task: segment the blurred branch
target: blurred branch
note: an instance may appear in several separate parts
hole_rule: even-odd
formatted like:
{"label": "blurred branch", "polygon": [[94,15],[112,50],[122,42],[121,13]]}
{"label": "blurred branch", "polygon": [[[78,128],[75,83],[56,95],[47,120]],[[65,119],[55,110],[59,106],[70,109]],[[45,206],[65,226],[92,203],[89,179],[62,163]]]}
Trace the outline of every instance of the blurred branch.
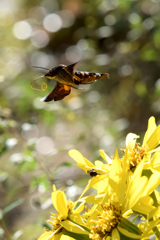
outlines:
{"label": "blurred branch", "polygon": [[52,179],[50,170],[47,168],[46,167],[43,163],[43,160],[40,158],[43,158],[39,156],[38,155],[37,160],[39,164],[39,165],[46,175],[46,176],[48,180],[51,184],[52,186],[53,182],[53,179]]}
{"label": "blurred branch", "polygon": [[4,223],[2,219],[0,221],[0,225],[1,227],[4,231],[5,237],[6,235],[7,240],[11,240],[12,238],[9,232]]}

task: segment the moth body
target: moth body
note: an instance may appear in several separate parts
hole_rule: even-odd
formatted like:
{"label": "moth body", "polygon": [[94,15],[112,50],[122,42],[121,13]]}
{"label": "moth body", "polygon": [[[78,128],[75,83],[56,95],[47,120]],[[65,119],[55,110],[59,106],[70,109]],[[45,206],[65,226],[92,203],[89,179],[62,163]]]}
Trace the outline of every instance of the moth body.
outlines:
{"label": "moth body", "polygon": [[[54,89],[46,96],[41,100],[47,102],[54,100],[55,101],[57,101],[62,99],[66,96],[69,95],[71,91],[71,87],[79,89],[75,86],[77,86],[81,84],[88,84],[92,83],[97,80],[101,78],[108,78],[110,74],[106,73],[96,73],[79,71],[75,71],[75,66],[79,63],[73,63],[75,64],[67,65],[62,65],[62,64],[50,70],[44,75],[38,78],[38,79],[45,76],[46,77],[49,79],[53,79],[57,81],[57,83]],[[33,81],[31,84],[31,88],[32,86],[32,85]]]}

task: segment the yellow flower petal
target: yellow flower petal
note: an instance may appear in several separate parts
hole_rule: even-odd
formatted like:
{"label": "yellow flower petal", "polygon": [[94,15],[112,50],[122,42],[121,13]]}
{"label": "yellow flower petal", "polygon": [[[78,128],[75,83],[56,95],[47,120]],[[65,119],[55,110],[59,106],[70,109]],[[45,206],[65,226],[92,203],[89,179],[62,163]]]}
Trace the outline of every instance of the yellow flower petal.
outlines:
{"label": "yellow flower petal", "polygon": [[156,207],[152,206],[154,202],[153,203],[153,199],[149,196],[144,196],[146,197],[141,197],[138,202],[134,205],[133,210],[139,213],[147,215]]}
{"label": "yellow flower petal", "polygon": [[157,152],[156,151],[151,160],[151,163],[150,164],[153,169],[159,171],[160,173],[160,151]]}
{"label": "yellow flower petal", "polygon": [[146,188],[145,187],[145,191],[144,191],[142,196],[145,196],[151,194],[158,186],[160,182],[160,173],[158,172],[156,172],[152,174],[148,181],[148,184]]}
{"label": "yellow flower petal", "polygon": [[103,151],[105,150],[99,150],[99,152],[101,156],[108,164],[112,164],[112,159]]}
{"label": "yellow flower petal", "polygon": [[135,180],[140,178],[141,177],[144,166],[144,161],[141,161],[137,168],[136,168],[132,177],[132,179],[129,184],[131,185]]}
{"label": "yellow flower petal", "polygon": [[103,164],[104,166],[103,162],[102,162],[98,160],[95,161],[95,167],[97,168],[101,168],[99,169],[103,168]]}
{"label": "yellow flower petal", "polygon": [[[82,212],[84,208],[84,203],[86,203],[82,201],[75,210],[73,207],[74,214],[79,213],[81,213]],[[78,205],[77,204],[77,202],[75,202],[74,206]]]}
{"label": "yellow flower petal", "polygon": [[153,133],[156,128],[157,127],[155,122],[155,118],[153,116],[149,118],[148,123],[148,128],[145,134],[143,141],[143,145],[146,145],[146,143],[150,137],[152,133]]}
{"label": "yellow flower petal", "polygon": [[81,163],[77,163],[77,166],[83,170],[87,173],[87,171],[93,169],[93,167],[89,167],[85,165],[87,164]]}
{"label": "yellow flower petal", "polygon": [[82,198],[85,202],[95,204],[101,204],[102,199],[103,201],[104,195],[105,194],[100,194],[98,195],[90,195],[83,198]]}
{"label": "yellow flower petal", "polygon": [[67,202],[65,194],[59,190],[55,192],[52,192],[51,198],[52,200],[52,202],[55,208],[61,216],[65,219],[67,216],[68,215]]}
{"label": "yellow flower petal", "polygon": [[112,231],[111,236],[112,236],[112,240],[120,240],[120,236],[119,233],[115,227]]}
{"label": "yellow flower petal", "polygon": [[138,226],[141,230],[141,231],[145,233],[142,235],[142,239],[146,239],[147,236],[147,238],[153,234],[154,234],[153,230],[152,233],[148,235],[148,232],[152,230],[154,227],[158,225],[158,221],[149,221],[146,227],[146,223],[145,222],[138,224]]}
{"label": "yellow flower petal", "polygon": [[111,240],[111,238],[112,237],[108,236],[103,239],[107,240]]}
{"label": "yellow flower petal", "polygon": [[135,144],[138,137],[139,139],[139,136],[133,133],[129,133],[126,138],[126,149],[127,147],[129,151],[133,151],[132,150],[135,146]]}
{"label": "yellow flower petal", "polygon": [[122,172],[121,163],[119,158],[117,149],[115,149],[115,153],[111,167],[109,177],[109,179],[114,179],[115,183],[117,181],[119,181],[119,173]]}
{"label": "yellow flower petal", "polygon": [[74,159],[77,163],[81,163],[86,165],[90,167],[93,167],[94,169],[94,165],[88,160],[84,157],[83,156],[79,151],[75,150],[70,150],[69,152],[69,156]]}
{"label": "yellow flower petal", "polygon": [[128,192],[127,190],[126,197],[127,201],[125,207],[125,211],[126,211],[131,208],[133,208],[133,207],[138,201],[142,195],[146,187],[148,182],[148,178],[145,176],[142,177],[137,180],[139,181],[135,181],[131,184],[128,184],[131,186],[128,186]]}
{"label": "yellow flower petal", "polygon": [[149,148],[149,151],[153,150],[159,143],[160,141],[160,124],[154,131],[146,142],[146,144]]}
{"label": "yellow flower petal", "polygon": [[53,183],[53,187],[52,185],[53,192],[57,191],[56,187]]}
{"label": "yellow flower petal", "polygon": [[62,233],[58,234],[55,235],[55,232],[49,231],[44,233],[37,239],[40,240],[56,240],[60,239],[60,237]]}
{"label": "yellow flower petal", "polygon": [[93,178],[89,180],[88,184],[82,193],[80,197],[81,199],[82,197],[85,193],[86,193],[88,189],[95,186],[95,185],[108,177],[107,175],[99,175],[95,177],[93,177]]}
{"label": "yellow flower petal", "polygon": [[97,194],[100,194],[106,192],[106,191],[108,187],[108,179],[109,181],[108,177],[105,177],[103,180],[97,183],[92,187],[97,190]]}
{"label": "yellow flower petal", "polygon": [[60,240],[74,240],[76,239],[69,237],[71,236],[63,235],[62,233],[62,237],[61,235]]}
{"label": "yellow flower petal", "polygon": [[82,226],[86,227],[80,215],[78,214],[74,214],[76,213],[70,215],[70,220],[75,223]]}

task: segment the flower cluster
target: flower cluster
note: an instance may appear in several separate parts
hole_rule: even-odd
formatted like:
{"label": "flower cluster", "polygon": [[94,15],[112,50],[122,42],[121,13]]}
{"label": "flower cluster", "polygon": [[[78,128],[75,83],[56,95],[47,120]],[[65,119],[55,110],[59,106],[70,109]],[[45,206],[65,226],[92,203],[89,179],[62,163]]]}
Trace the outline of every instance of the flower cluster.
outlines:
{"label": "flower cluster", "polygon": [[[97,160],[94,165],[79,152],[75,150],[70,150],[69,154],[77,163],[77,165],[92,177],[81,195],[76,202],[68,201],[64,193],[58,190],[53,185],[52,202],[58,214],[52,214],[53,221],[48,221],[52,227],[49,231],[47,228],[38,240],[67,240],[72,239],[81,240],[109,240],[118,239],[149,239],[150,236],[155,235],[156,239],[160,239],[160,194],[156,189],[160,183],[160,126],[156,126],[154,117],[150,117],[148,124],[148,128],[145,134],[142,145],[137,143],[138,135],[129,132],[126,138],[126,149],[122,149],[123,157],[119,157],[117,149],[115,149],[114,157],[110,158],[103,150],[100,150],[100,154],[106,163]],[[92,187],[96,190],[96,195],[87,195],[87,191]]]}

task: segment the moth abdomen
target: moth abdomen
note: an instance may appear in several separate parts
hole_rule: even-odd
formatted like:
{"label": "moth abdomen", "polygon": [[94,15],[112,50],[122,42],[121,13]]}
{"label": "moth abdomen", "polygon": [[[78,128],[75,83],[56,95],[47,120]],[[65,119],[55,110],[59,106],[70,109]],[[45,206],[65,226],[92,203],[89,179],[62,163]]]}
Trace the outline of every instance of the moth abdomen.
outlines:
{"label": "moth abdomen", "polygon": [[81,84],[90,83],[101,78],[106,78],[110,75],[107,73],[103,73],[105,74],[101,73],[86,72],[80,71],[76,71],[74,77],[73,76],[75,84]]}

